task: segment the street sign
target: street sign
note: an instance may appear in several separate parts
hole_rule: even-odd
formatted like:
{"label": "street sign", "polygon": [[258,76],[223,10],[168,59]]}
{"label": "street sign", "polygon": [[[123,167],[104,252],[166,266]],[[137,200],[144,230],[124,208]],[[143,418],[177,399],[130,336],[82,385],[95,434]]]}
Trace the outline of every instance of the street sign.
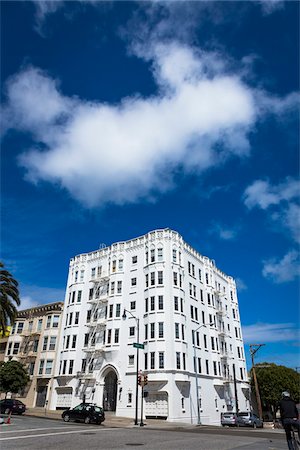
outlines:
{"label": "street sign", "polygon": [[138,343],[133,343],[133,347],[136,348],[140,349],[144,349],[144,344]]}

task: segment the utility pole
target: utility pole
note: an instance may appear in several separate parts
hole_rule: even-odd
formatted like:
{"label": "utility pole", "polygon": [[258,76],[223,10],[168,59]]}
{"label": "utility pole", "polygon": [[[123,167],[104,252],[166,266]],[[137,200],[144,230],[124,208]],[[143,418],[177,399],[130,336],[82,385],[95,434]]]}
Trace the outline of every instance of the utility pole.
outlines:
{"label": "utility pole", "polygon": [[232,367],[233,371],[234,388],[235,394],[235,402],[236,410],[236,414],[238,414],[239,410],[238,400],[237,387],[236,374],[235,369],[235,365],[234,363]]}
{"label": "utility pole", "polygon": [[261,420],[262,418],[262,408],[260,395],[258,385],[255,368],[254,357],[255,353],[263,346],[266,344],[250,344],[250,351],[252,363],[252,369],[253,377],[255,388],[257,405],[258,409],[258,414],[260,418]]}

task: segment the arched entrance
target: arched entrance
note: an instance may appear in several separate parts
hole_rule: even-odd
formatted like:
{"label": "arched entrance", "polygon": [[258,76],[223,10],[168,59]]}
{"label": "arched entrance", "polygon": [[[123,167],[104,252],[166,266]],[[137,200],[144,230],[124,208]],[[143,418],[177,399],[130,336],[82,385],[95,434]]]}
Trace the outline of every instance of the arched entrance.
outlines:
{"label": "arched entrance", "polygon": [[103,401],[103,407],[105,411],[114,411],[116,410],[117,388],[117,377],[116,373],[112,370],[110,370],[104,379]]}

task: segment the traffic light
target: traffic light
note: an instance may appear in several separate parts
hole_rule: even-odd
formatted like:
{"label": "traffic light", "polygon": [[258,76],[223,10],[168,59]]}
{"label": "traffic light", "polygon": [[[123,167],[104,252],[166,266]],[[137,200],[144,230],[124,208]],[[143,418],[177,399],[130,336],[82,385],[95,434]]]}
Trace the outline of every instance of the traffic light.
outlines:
{"label": "traffic light", "polygon": [[138,379],[138,384],[141,385],[142,381],[142,376],[139,372]]}
{"label": "traffic light", "polygon": [[145,374],[144,377],[144,385],[147,385],[148,383],[148,375]]}

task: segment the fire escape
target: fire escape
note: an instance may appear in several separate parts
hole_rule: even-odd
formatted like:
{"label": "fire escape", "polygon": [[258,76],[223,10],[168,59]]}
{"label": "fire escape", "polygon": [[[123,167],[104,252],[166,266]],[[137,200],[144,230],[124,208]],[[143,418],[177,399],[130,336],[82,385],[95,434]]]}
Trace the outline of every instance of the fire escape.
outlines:
{"label": "fire escape", "polygon": [[78,382],[75,394],[83,400],[93,398],[94,388],[96,380],[94,372],[101,367],[105,354],[105,336],[107,317],[107,306],[109,290],[109,277],[98,271],[97,277],[92,280],[94,284],[93,288],[91,288],[88,302],[92,305],[88,323],[89,331],[88,343],[84,348],[86,355],[85,362],[82,368],[82,372],[77,372]]}

